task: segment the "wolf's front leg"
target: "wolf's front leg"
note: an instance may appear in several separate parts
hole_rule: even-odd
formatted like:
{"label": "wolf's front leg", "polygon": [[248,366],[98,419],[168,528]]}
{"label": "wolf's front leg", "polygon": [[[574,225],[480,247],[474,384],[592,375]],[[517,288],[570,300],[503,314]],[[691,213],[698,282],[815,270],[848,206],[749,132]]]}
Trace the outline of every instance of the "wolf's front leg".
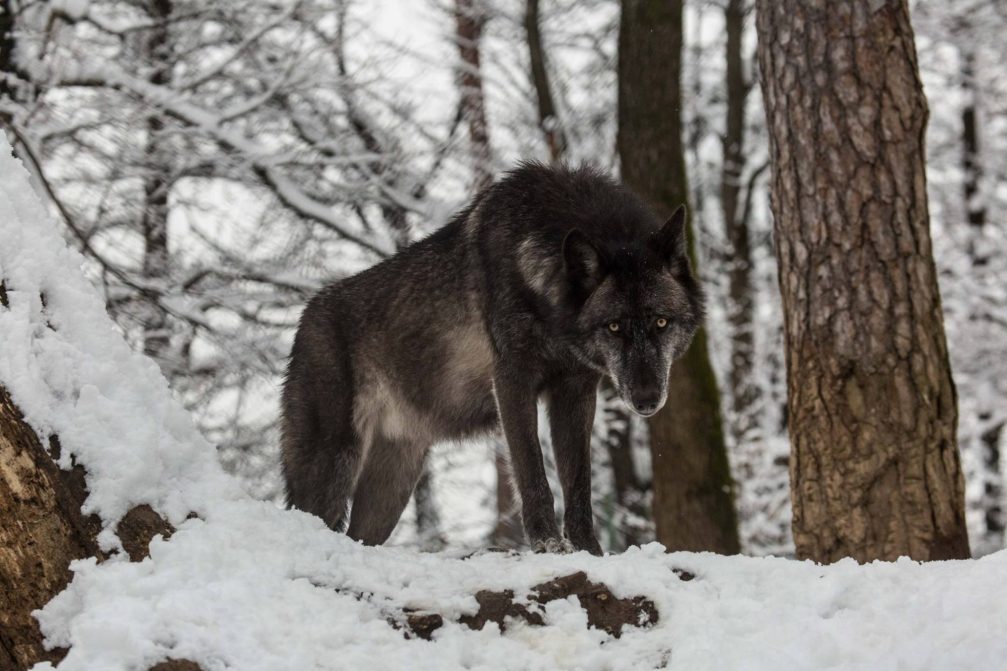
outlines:
{"label": "wolf's front leg", "polygon": [[537,391],[525,368],[501,363],[496,366],[494,377],[494,388],[501,422],[511,457],[511,465],[521,499],[524,528],[529,541],[535,550],[556,552],[570,550],[561,537],[555,516],[553,497],[546,478],[542,454],[537,432]]}
{"label": "wolf's front leg", "polygon": [[602,554],[594,529],[591,496],[590,440],[595,410],[599,377],[595,372],[565,377],[546,388],[546,400],[558,473],[563,490],[565,507],[564,528],[566,536],[577,550],[586,550],[596,555]]}

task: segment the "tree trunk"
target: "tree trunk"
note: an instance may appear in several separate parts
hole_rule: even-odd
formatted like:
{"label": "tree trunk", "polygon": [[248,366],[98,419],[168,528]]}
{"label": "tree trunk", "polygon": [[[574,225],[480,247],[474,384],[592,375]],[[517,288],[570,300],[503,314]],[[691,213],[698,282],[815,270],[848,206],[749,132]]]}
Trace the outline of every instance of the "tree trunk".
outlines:
{"label": "tree trunk", "polygon": [[474,191],[478,192],[491,184],[493,180],[490,140],[482,78],[480,41],[486,18],[478,0],[455,0],[456,40],[461,61],[458,73],[458,84],[461,95],[461,110],[468,127],[474,174]]}
{"label": "tree trunk", "polygon": [[0,669],[24,669],[39,661],[57,661],[63,657],[60,651],[45,651],[38,626],[31,613],[45,604],[68,584],[71,576],[68,566],[71,560],[98,554],[95,537],[99,525],[95,518],[86,518],[79,512],[86,496],[82,470],[60,471],[31,428],[27,426],[5,388],[0,385]]}
{"label": "tree trunk", "polygon": [[[165,120],[159,110],[151,109],[148,117],[145,156],[144,196],[141,227],[144,240],[144,248],[142,268],[144,278],[155,283],[164,283],[167,279],[169,268],[168,234],[169,194],[172,182],[169,154],[164,145]],[[171,14],[171,0],[150,0],[147,10],[148,16],[155,27],[151,28],[143,46],[144,54],[153,71],[149,79],[151,83],[160,86],[168,84],[171,76],[170,47],[167,22]],[[163,309],[154,300],[148,300],[144,310],[144,353],[153,358],[165,371],[170,363],[166,359],[170,353],[170,325]]]}
{"label": "tree trunk", "polygon": [[731,352],[729,368],[729,386],[731,394],[731,415],[729,423],[732,439],[735,445],[742,443],[756,424],[753,407],[758,397],[758,389],[752,378],[754,358],[752,258],[747,209],[741,206],[743,197],[742,178],[745,165],[745,107],[750,86],[744,75],[743,38],[747,0],[729,0],[725,8],[726,42],[726,113],[720,190],[723,216],[729,248],[728,266],[729,320],[731,331]]}
{"label": "tree trunk", "polygon": [[546,55],[541,36],[539,14],[539,0],[527,0],[524,23],[529,51],[530,75],[536,94],[539,125],[550,153],[550,160],[555,163],[563,159],[567,146],[567,141],[553,100],[547,66]]}
{"label": "tree trunk", "polygon": [[[650,422],[654,488],[653,510],[658,540],[672,550],[709,550],[724,553],[739,552],[737,524],[721,419],[719,394],[708,354],[705,332],[701,330],[686,355],[673,366],[669,381],[669,403]],[[668,216],[675,207],[688,199],[681,131],[682,0],[623,0],[619,39],[619,116],[618,145],[624,182],[652,205],[660,216]]]}
{"label": "tree trunk", "polygon": [[763,93],[767,112],[772,166],[772,200],[785,322],[794,539],[798,556],[828,563],[849,556],[861,561],[909,556],[921,560],[969,557],[963,510],[963,479],[956,442],[956,393],[950,370],[930,238],[924,166],[924,132],[928,117],[905,0],[855,0],[847,3],[759,0],[757,25]]}

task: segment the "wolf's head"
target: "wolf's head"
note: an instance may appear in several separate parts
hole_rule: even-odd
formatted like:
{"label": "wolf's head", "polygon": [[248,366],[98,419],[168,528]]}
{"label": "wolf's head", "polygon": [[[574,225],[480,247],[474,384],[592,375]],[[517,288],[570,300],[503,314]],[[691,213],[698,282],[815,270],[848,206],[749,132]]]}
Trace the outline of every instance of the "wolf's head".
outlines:
{"label": "wolf's head", "polygon": [[687,252],[684,208],[680,206],[659,230],[637,244],[605,249],[574,228],[563,241],[564,278],[569,284],[569,296],[575,308],[578,337],[575,346],[578,355],[595,369],[609,375],[620,395],[636,413],[646,416],[654,415],[665,403],[670,366],[687,348],[700,324],[702,316],[702,293],[691,273]]}

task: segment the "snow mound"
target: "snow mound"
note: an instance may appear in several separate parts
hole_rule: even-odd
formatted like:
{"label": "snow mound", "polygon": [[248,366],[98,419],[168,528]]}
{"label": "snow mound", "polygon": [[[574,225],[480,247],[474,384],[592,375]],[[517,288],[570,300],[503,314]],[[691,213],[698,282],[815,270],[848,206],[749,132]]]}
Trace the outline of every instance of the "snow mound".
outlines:
{"label": "snow mound", "polygon": [[[824,568],[808,562],[666,552],[657,543],[610,557],[481,554],[468,558],[390,548],[366,548],[328,530],[319,519],[248,498],[218,464],[212,447],[199,436],[154,364],[128,349],[80,270],[81,256],[67,248],[5,140],[0,135],[0,275],[5,281],[11,307],[0,310],[0,378],[37,432],[60,435],[65,467],[72,456],[86,467],[90,495],[84,508],[101,516],[103,548],[117,548],[114,525],[133,506],[148,502],[178,528],[169,541],[154,539],[147,559],[131,564],[122,552],[101,563],[91,558],[73,563],[73,582],[36,615],[49,645],[71,648],[60,669],[143,669],[168,658],[193,660],[206,670],[351,669],[895,669],[998,668],[1007,657],[1007,602],[999,588],[1007,581],[1007,551],[976,561],[918,564],[908,561],[861,566],[850,560]],[[550,602],[542,609],[545,627],[513,621],[503,632],[493,623],[476,632],[453,620],[476,611],[478,590],[509,590],[525,598],[534,585],[581,570],[619,597],[648,596],[661,616],[654,628],[627,628],[619,639],[591,627],[575,598]],[[407,638],[389,623],[406,609],[440,613],[446,620],[429,641]],[[687,570],[697,577],[683,581],[673,569]]]}

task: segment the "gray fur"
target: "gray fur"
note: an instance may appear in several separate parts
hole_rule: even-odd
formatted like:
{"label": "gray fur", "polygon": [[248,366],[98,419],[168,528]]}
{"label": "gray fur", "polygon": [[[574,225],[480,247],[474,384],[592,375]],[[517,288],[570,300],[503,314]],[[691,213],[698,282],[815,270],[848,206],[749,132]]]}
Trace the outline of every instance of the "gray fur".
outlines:
{"label": "gray fur", "polygon": [[[290,505],[319,515],[334,529],[344,529],[350,500],[349,536],[371,544],[383,543],[392,531],[418,479],[426,451],[433,442],[469,437],[502,426],[508,444],[526,532],[535,549],[578,548],[600,553],[591,515],[589,445],[597,384],[607,374],[632,409],[650,415],[666,402],[669,365],[688,345],[702,317],[702,294],[691,274],[685,252],[682,208],[664,226],[635,196],[595,170],[523,164],[481,194],[446,226],[369,270],[323,288],[309,303],[300,321],[283,390],[283,467]],[[557,525],[538,440],[536,401],[545,399],[565,502],[564,539]]]}

